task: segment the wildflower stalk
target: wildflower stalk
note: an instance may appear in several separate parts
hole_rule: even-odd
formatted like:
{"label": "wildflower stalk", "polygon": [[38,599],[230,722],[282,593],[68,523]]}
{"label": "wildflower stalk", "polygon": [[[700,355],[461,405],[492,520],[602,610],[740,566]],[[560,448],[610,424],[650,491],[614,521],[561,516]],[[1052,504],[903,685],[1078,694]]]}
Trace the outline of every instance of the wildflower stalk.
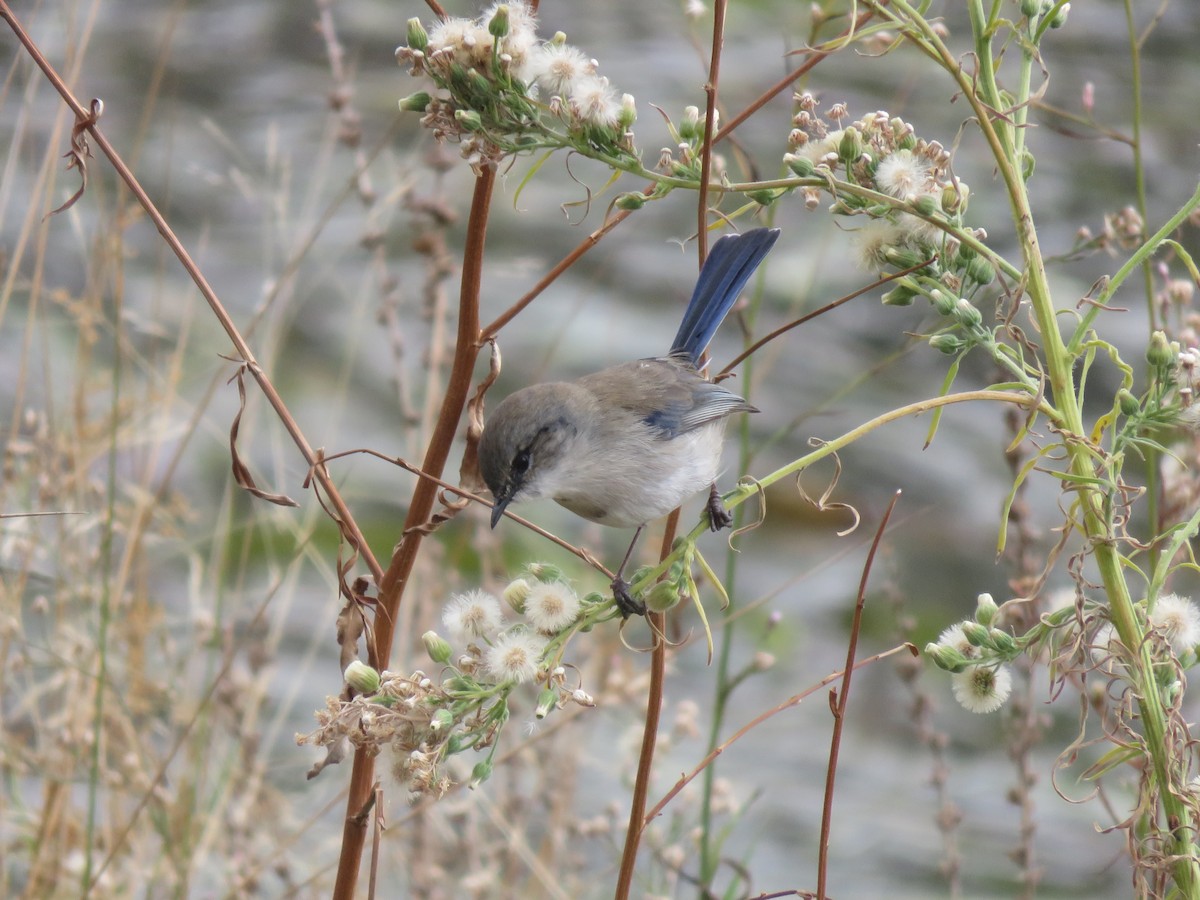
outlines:
{"label": "wildflower stalk", "polygon": [[[1059,415],[1068,459],[1068,477],[1078,485],[1082,529],[1091,547],[1109,601],[1111,618],[1123,644],[1135,653],[1138,664],[1132,672],[1143,724],[1146,749],[1150,756],[1165,819],[1169,824],[1167,855],[1175,860],[1172,869],[1178,888],[1190,897],[1200,891],[1200,867],[1188,836],[1195,828],[1191,811],[1176,792],[1170,751],[1166,741],[1167,715],[1155,678],[1151,648],[1138,621],[1113,532],[1107,515],[1105,491],[1097,486],[1097,476],[1072,375],[1074,357],[1064,342],[1057,321],[1016,141],[1011,128],[995,119],[992,112],[1024,107],[1029,99],[1029,83],[1023,83],[1023,92],[1008,104],[996,84],[991,42],[992,22],[985,14],[981,0],[969,0],[968,7],[978,63],[977,79],[967,74],[921,15],[904,0],[891,0],[891,15],[902,19],[908,30],[916,32],[919,45],[936,57],[956,81],[975,112],[981,132],[991,148],[999,172],[1006,187],[1025,264],[1025,289],[1041,334],[1052,405]],[[1022,51],[1027,55],[1035,52],[1032,44]]]}

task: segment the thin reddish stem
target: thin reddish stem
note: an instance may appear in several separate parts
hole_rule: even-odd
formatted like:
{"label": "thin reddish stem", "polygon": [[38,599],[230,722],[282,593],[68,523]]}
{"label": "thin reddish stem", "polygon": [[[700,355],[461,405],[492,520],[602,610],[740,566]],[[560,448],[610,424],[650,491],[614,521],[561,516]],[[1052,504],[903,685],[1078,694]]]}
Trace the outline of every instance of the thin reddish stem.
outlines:
{"label": "thin reddish stem", "polygon": [[711,174],[720,67],[727,0],[715,0],[711,55],[708,80],[704,88],[706,95],[706,113],[701,158],[701,174],[698,199],[697,220],[698,264],[702,266],[707,256],[708,190]]}
{"label": "thin reddish stem", "polygon": [[[655,637],[641,748],[615,895],[615,900],[628,900],[631,888],[640,840],[644,829],[645,813],[662,708],[666,653],[665,626],[665,613],[647,613],[648,624]],[[680,513],[678,508],[668,516],[660,550],[660,560],[670,553],[676,534]]]}
{"label": "thin reddish stem", "polygon": [[828,852],[831,828],[834,786],[846,711],[848,704],[852,675],[854,671],[858,639],[860,634],[868,579],[883,535],[900,495],[898,490],[893,496],[874,536],[861,577],[850,631],[844,675],[840,691],[831,691],[831,704],[834,715],[834,722],[827,771],[818,854],[817,895],[818,900],[825,900],[828,871]]}
{"label": "thin reddish stem", "polygon": [[[477,178],[468,221],[461,286],[455,351],[445,396],[420,470],[438,479],[444,469],[471,386],[471,379],[477,353],[479,328],[478,310],[487,223],[495,174],[493,169],[485,169]],[[379,586],[378,609],[374,624],[374,656],[381,670],[387,666],[403,591],[413,570],[426,531],[417,527],[428,521],[436,501],[438,485],[424,477],[417,482],[399,542]],[[354,756],[341,854],[333,897],[337,900],[350,900],[354,897],[366,834],[366,823],[355,816],[370,799],[374,775],[374,758],[370,751],[359,749]]]}

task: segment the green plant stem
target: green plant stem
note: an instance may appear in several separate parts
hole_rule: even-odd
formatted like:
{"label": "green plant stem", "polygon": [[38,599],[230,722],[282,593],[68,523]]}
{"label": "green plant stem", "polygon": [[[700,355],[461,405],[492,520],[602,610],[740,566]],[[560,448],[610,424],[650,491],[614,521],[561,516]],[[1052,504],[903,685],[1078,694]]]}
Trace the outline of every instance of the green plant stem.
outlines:
{"label": "green plant stem", "polygon": [[[1200,888],[1200,870],[1188,835],[1195,830],[1191,811],[1175,791],[1170,752],[1166,742],[1167,718],[1155,678],[1152,654],[1137,618],[1111,524],[1108,519],[1104,494],[1089,485],[1096,477],[1085,435],[1081,405],[1072,378],[1073,357],[1068,351],[1059,329],[1025,183],[1018,169],[1019,162],[1007,128],[994,128],[988,107],[999,110],[1001,98],[992,76],[995,66],[981,0],[970,0],[969,7],[980,74],[978,95],[966,82],[966,75],[956,63],[946,68],[956,77],[977,114],[980,127],[988,141],[1008,191],[1013,217],[1026,265],[1026,289],[1041,333],[1053,404],[1062,417],[1064,445],[1068,454],[1068,469],[1080,482],[1079,504],[1083,530],[1088,539],[1109,600],[1111,618],[1123,643],[1137,654],[1139,664],[1133,673],[1146,743],[1151,758],[1169,834],[1167,856],[1177,858],[1172,868],[1178,888],[1190,897]],[[945,50],[931,30],[928,36]],[[906,7],[904,0],[895,0],[896,7]],[[1016,98],[1018,105],[1029,99],[1023,96]]]}
{"label": "green plant stem", "polygon": [[[963,402],[1005,402],[1028,408],[1034,407],[1053,422],[1057,423],[1055,411],[1046,403],[1027,393],[1015,391],[981,390],[945,395],[920,401],[894,409],[864,423],[834,439],[822,442],[815,450],[766,475],[748,480],[722,497],[725,505],[731,512],[768,487],[786,478],[790,478],[885,425],[903,418]],[[708,530],[707,518],[703,517],[685,537],[683,543],[660,563],[632,584],[631,590],[636,594],[648,589],[685,552],[686,544],[692,544]]]}
{"label": "green plant stem", "polygon": [[[1018,97],[1029,98],[1031,94],[1032,72],[1035,56],[1034,33],[1039,17],[1035,15],[1030,17],[1028,25],[1028,33],[1023,36],[1018,77]],[[1015,159],[1019,162],[1025,151],[1025,133],[1028,117],[1029,102],[1023,102],[1010,112],[1013,122]]]}

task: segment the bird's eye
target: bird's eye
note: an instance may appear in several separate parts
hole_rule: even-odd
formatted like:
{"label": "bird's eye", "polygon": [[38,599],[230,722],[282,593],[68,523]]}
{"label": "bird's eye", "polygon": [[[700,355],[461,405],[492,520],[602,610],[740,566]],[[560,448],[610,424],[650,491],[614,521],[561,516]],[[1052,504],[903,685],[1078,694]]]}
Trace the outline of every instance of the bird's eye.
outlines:
{"label": "bird's eye", "polygon": [[528,449],[522,449],[517,452],[512,461],[512,473],[518,476],[522,475],[528,470],[531,460],[531,456]]}

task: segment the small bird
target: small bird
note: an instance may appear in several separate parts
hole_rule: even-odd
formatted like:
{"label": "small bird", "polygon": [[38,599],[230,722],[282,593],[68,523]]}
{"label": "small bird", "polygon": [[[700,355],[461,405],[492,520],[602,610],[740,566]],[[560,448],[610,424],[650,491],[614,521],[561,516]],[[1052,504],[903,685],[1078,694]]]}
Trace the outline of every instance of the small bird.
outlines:
{"label": "small bird", "polygon": [[612,585],[622,614],[645,613],[644,605],[632,598],[621,575],[644,524],[668,514],[695,493],[710,487],[709,518],[714,531],[732,523],[715,489],[727,417],[735,412],[758,412],[740,396],[700,375],[701,357],[747,281],[779,238],[779,230],[762,228],[717,239],[704,264],[668,355],[620,364],[572,381],[537,384],[514,392],[499,404],[484,427],[478,450],[481,475],[495,498],[490,522],[494,529],[509,504],[547,497],[581,517],[603,525],[639,529]]}

